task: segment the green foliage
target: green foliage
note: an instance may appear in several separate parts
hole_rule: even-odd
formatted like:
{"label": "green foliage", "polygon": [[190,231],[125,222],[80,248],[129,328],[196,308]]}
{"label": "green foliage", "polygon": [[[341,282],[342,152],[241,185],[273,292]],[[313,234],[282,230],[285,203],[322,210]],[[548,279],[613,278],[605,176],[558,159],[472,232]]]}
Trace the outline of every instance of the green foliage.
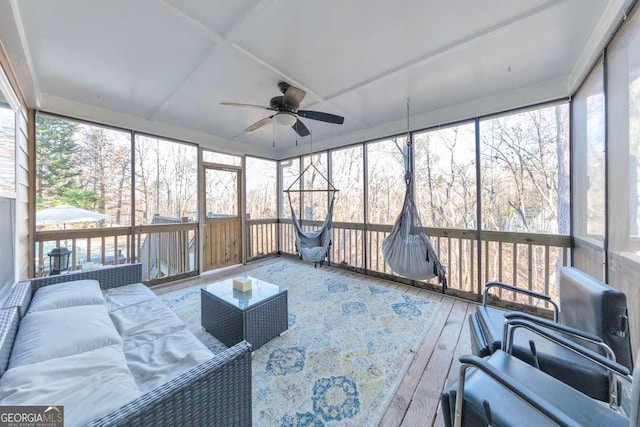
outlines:
{"label": "green foliage", "polygon": [[95,193],[82,187],[73,184],[67,187],[62,187],[59,191],[59,199],[60,204],[69,205],[91,210],[93,209],[98,199]]}
{"label": "green foliage", "polygon": [[94,192],[82,188],[76,181],[80,173],[77,166],[78,145],[74,139],[78,124],[70,121],[38,113],[36,121],[36,186],[38,205],[40,207],[62,203],[80,207],[89,207],[96,202],[97,198]]}
{"label": "green foliage", "polygon": [[73,138],[76,128],[74,123],[49,116],[38,114],[36,122],[37,189],[38,198],[46,200],[58,195],[61,187],[72,185],[72,179],[79,173],[75,170],[72,155],[77,152],[77,146]]}

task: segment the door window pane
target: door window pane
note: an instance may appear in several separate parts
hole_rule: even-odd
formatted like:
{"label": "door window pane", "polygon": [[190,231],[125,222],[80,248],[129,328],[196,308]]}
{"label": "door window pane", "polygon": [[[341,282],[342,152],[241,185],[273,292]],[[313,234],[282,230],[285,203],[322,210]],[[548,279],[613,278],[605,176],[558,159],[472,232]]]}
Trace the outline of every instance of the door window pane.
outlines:
{"label": "door window pane", "polygon": [[238,217],[238,172],[213,169],[206,168],[205,171],[205,183],[206,193],[205,202],[206,216],[208,219],[228,217]]}

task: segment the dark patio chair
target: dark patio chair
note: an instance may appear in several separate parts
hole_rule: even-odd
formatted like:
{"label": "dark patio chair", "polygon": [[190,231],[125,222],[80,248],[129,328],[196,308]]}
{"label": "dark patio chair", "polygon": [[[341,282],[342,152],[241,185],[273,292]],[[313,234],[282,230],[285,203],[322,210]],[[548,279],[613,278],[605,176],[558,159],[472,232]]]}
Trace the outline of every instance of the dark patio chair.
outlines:
{"label": "dark patio chair", "polygon": [[[488,306],[489,292],[492,288],[499,288],[524,294],[550,303],[554,308],[554,321],[570,328],[573,332],[561,331],[576,342],[604,356],[611,358],[629,369],[633,369],[626,299],[625,294],[572,267],[563,267],[560,272],[559,290],[560,300],[560,310],[553,302],[550,297],[497,282],[486,283],[482,304],[469,318],[472,351],[474,355],[484,357],[502,348],[505,321],[510,312]],[[517,357],[596,399],[611,402],[619,390],[609,388],[609,375],[606,370],[587,362],[582,358],[562,347],[551,344],[546,340],[541,340],[531,333],[519,333],[514,343],[513,354]],[[538,317],[540,326],[553,323]],[[523,318],[535,319],[522,313],[517,316]]]}
{"label": "dark patio chair", "polygon": [[[494,425],[523,427],[530,426],[637,426],[640,391],[640,372],[636,371],[633,380],[627,368],[554,332],[554,328],[544,328],[523,319],[508,320],[508,333],[504,350],[498,350],[484,359],[474,356],[462,356],[458,380],[444,391],[441,397],[441,404],[445,426],[490,426]],[[512,355],[514,344],[514,333],[516,329],[528,331],[542,337],[551,344],[558,346],[630,383],[633,382],[629,408],[630,417],[626,416],[618,405],[606,405],[597,403],[593,399]]]}

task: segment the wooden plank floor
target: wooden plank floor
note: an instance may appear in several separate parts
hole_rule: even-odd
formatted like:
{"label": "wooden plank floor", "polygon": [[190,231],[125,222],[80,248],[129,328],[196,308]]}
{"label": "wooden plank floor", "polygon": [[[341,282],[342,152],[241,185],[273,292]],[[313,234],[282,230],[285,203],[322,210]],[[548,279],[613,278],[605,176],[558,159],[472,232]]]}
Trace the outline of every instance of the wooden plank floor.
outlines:
{"label": "wooden plank floor", "polygon": [[[415,426],[444,426],[440,412],[439,397],[442,389],[456,378],[459,365],[458,361],[459,355],[471,353],[467,320],[468,315],[475,310],[476,303],[459,299],[401,284],[329,267],[322,267],[344,276],[355,278],[434,300],[441,303],[435,315],[430,328],[423,341],[384,416],[379,426],[391,427],[396,426],[410,427]],[[272,258],[240,266],[232,267],[173,283],[153,287],[155,293],[160,294],[200,284],[210,283],[228,278],[270,263],[281,261],[281,258]],[[287,258],[291,263],[297,261]]]}

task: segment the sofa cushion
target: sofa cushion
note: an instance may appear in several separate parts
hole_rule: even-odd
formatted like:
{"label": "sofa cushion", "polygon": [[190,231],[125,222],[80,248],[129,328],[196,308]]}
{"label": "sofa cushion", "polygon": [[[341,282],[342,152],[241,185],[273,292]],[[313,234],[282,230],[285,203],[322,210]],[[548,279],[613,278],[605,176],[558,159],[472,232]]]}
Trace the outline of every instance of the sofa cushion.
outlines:
{"label": "sofa cushion", "polygon": [[158,298],[149,300],[114,311],[110,313],[111,318],[115,327],[122,338],[125,351],[185,328],[186,324],[171,311],[163,301]]}
{"label": "sofa cushion", "polygon": [[63,357],[115,344],[122,344],[122,340],[114,326],[104,305],[86,305],[29,313],[22,319],[9,361],[9,368],[41,362],[49,359]]}
{"label": "sofa cushion", "polygon": [[214,354],[209,350],[188,330],[183,329],[141,345],[125,352],[125,357],[130,370],[141,393],[145,393],[177,377],[192,368],[212,358]]}
{"label": "sofa cushion", "polygon": [[147,286],[141,283],[137,283],[129,285],[107,289],[103,291],[104,296],[106,300],[106,305],[109,312],[113,311],[155,298],[156,296]]}
{"label": "sofa cushion", "polygon": [[105,304],[105,300],[97,280],[75,280],[77,281],[66,282],[45,286],[40,288],[35,292],[28,310],[27,314],[42,311],[69,307],[87,305]]}
{"label": "sofa cushion", "polygon": [[120,345],[113,345],[69,356],[52,359],[26,366],[16,367],[8,370],[0,380],[0,405],[64,405],[65,424],[70,426],[83,425],[92,420],[107,414],[141,395],[128,368]]}

